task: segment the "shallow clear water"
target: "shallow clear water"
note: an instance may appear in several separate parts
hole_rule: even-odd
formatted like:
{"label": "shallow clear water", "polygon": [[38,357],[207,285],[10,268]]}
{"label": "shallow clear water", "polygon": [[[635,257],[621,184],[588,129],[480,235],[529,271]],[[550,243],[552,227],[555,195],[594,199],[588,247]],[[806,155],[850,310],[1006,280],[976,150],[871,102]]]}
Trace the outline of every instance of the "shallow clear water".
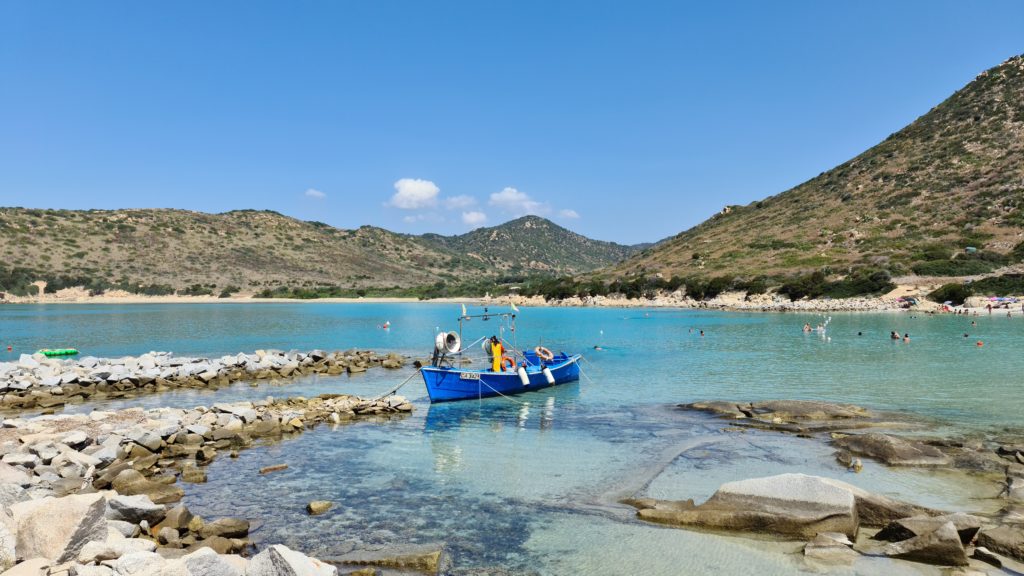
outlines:
{"label": "shallow clear water", "polygon": [[[886,469],[868,462],[863,473],[852,476],[835,465],[829,448],[815,441],[759,432],[727,432],[706,417],[671,410],[671,404],[702,399],[806,398],[858,403],[873,408],[906,411],[963,432],[1021,426],[1024,317],[915,317],[905,314],[833,314],[826,337],[801,333],[803,322],[824,323],[822,315],[722,313],[668,310],[523,309],[517,340],[587,354],[582,382],[522,396],[430,406],[418,379],[401,391],[415,401],[416,411],[409,417],[317,429],[286,440],[243,451],[237,460],[218,459],[209,467],[210,484],[186,486],[186,502],[204,516],[241,515],[262,521],[254,536],[259,542],[282,542],[327,558],[359,545],[417,542],[446,542],[457,568],[498,566],[542,573],[734,573],[755,564],[765,574],[785,574],[816,570],[804,564],[797,544],[724,537],[640,524],[615,501],[629,495],[704,499],[724,481],[794,471],[834,476],[868,489],[935,507],[985,512],[995,505],[989,485],[922,471]],[[114,356],[157,350],[213,355],[264,348],[362,348],[425,355],[436,328],[453,329],[459,306],[426,304],[232,304],[193,305],[71,306],[0,306],[0,345],[13,344],[12,356],[41,347],[76,346],[89,355]],[[376,369],[355,377],[307,377],[286,385],[239,384],[213,392],[188,390],[73,408],[175,405],[185,407],[232,399],[342,392],[371,395],[387,390],[412,372]],[[324,516],[306,517],[303,506],[313,499],[335,500],[337,506]],[[497,321],[467,324],[467,340],[497,332]],[[259,467],[284,462],[290,466],[283,472],[260,477]],[[875,573],[877,560],[865,559],[848,572]],[[889,330],[912,335],[910,344],[889,341]],[[926,568],[901,566],[905,573],[935,573]],[[389,319],[391,330],[376,327]]]}

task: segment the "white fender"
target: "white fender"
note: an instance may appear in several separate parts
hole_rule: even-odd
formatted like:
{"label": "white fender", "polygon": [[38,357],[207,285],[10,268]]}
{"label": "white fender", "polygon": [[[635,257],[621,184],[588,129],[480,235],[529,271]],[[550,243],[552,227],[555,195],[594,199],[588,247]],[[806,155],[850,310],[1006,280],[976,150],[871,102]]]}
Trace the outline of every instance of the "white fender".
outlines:
{"label": "white fender", "polygon": [[523,386],[528,386],[530,382],[527,372],[525,367],[520,366],[517,371],[519,377]]}
{"label": "white fender", "polygon": [[552,373],[549,368],[545,366],[542,370],[548,384],[555,384],[555,379]]}

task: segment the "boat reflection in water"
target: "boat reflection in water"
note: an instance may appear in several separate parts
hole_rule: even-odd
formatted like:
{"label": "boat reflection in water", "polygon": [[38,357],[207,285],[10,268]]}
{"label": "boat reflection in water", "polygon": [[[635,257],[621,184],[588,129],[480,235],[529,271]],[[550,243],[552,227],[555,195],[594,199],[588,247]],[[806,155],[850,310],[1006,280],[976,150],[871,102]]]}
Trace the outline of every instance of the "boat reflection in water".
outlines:
{"label": "boat reflection in water", "polygon": [[430,404],[425,419],[424,432],[428,436],[433,454],[435,472],[444,475],[461,471],[465,468],[468,452],[476,448],[483,451],[501,450],[503,436],[528,432],[547,434],[555,428],[556,415],[559,409],[575,402],[579,395],[579,382],[518,396],[515,403],[506,398],[495,398],[474,402],[438,403]]}

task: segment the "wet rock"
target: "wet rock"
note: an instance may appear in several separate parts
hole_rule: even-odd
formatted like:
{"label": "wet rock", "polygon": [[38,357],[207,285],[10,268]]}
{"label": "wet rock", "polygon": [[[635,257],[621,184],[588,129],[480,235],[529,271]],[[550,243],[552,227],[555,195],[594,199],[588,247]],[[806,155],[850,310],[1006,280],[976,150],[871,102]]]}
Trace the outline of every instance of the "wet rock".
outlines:
{"label": "wet rock", "polygon": [[282,545],[273,545],[264,550],[251,559],[246,576],[337,576],[337,568],[292,550]]}
{"label": "wet rock", "polygon": [[335,562],[350,565],[372,566],[403,571],[412,571],[430,574],[446,573],[450,566],[450,561],[446,554],[443,546],[429,544],[423,545],[389,546],[379,550],[356,550],[332,559]]}
{"label": "wet rock", "polygon": [[273,465],[261,468],[260,467],[259,474],[266,474],[287,469],[289,465],[285,464],[276,464],[278,465]]}
{"label": "wet rock", "polygon": [[105,516],[106,502],[102,494],[85,494],[56,498],[46,498],[18,503],[11,508],[17,530],[17,553],[20,558],[44,557],[60,563],[74,559],[86,543],[95,540],[105,540],[107,536],[107,526]]}
{"label": "wet rock", "polygon": [[894,542],[898,542],[935,531],[947,522],[951,522],[959,534],[962,544],[966,545],[970,543],[981,528],[982,518],[962,513],[955,513],[937,516],[927,516],[923,515],[900,519],[890,523],[872,537],[873,539]]}
{"label": "wet rock", "polygon": [[138,524],[144,520],[152,525],[158,523],[164,516],[166,509],[164,505],[153,503],[146,495],[136,495],[132,496],[118,495],[108,499],[107,503],[106,518],[110,520],[120,520],[134,524]]}
{"label": "wet rock", "polygon": [[851,484],[831,478],[822,478],[823,481],[850,492],[855,497],[858,516],[861,526],[882,527],[893,521],[903,518],[922,515],[939,515],[938,511],[897,500],[869,492]]}
{"label": "wet rock", "polygon": [[193,465],[188,465],[183,467],[181,473],[181,478],[183,482],[192,483],[205,483],[207,480],[207,475],[205,471]]}
{"label": "wet rock", "polygon": [[190,523],[193,519],[192,513],[184,505],[179,505],[167,511],[161,526],[170,527],[180,532],[188,531]]}
{"label": "wet rock", "polygon": [[858,558],[859,554],[852,549],[852,543],[846,535],[832,532],[827,532],[819,534],[804,547],[803,552],[806,557],[818,561],[829,563],[850,564]]}
{"label": "wet rock", "polygon": [[970,558],[976,559],[991,565],[997,568],[1002,568],[1003,564],[1001,559],[983,546],[980,546],[975,548]]}
{"label": "wet rock", "polygon": [[245,520],[234,518],[222,518],[211,522],[205,523],[199,533],[203,539],[219,536],[227,538],[234,538],[247,536],[250,528],[250,523]]}
{"label": "wet rock", "polygon": [[317,515],[325,513],[332,508],[334,502],[328,501],[313,501],[307,504],[306,510],[309,515]]}
{"label": "wet rock", "polygon": [[153,503],[164,504],[180,501],[184,494],[183,490],[178,487],[164,484],[150,480],[134,469],[127,469],[119,473],[110,484],[119,493],[125,495],[135,495],[142,494],[148,496]]}
{"label": "wet rock", "polygon": [[1015,559],[1024,562],[1024,526],[1018,525],[1014,526],[1008,525],[998,526],[998,527],[981,531],[977,538],[977,545],[992,551]]}
{"label": "wet rock", "polygon": [[809,539],[821,532],[838,532],[854,538],[859,527],[855,497],[851,492],[833,485],[818,477],[801,474],[784,474],[776,476],[725,483],[704,504],[691,508],[668,509],[661,507],[640,509],[637,515],[644,520],[673,525],[764,533]]}
{"label": "wet rock", "polygon": [[966,566],[969,562],[958,532],[952,522],[946,522],[933,531],[899,542],[888,545],[883,552],[887,556],[937,565],[950,566]]}
{"label": "wet rock", "polygon": [[912,441],[889,435],[877,433],[857,434],[834,440],[834,444],[849,451],[854,454],[875,459],[891,466],[949,466],[952,461],[950,457],[937,448],[921,442]]}

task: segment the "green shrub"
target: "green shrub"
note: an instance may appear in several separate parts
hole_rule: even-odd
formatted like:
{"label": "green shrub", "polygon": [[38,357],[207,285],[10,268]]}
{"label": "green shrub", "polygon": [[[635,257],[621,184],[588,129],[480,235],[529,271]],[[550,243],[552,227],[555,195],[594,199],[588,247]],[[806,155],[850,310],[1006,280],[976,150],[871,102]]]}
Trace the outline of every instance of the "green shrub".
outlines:
{"label": "green shrub", "polygon": [[971,287],[966,286],[958,283],[950,283],[942,286],[927,295],[927,299],[941,303],[949,301],[954,305],[962,305],[965,300],[973,294]]}
{"label": "green shrub", "polygon": [[967,276],[988,273],[995,269],[997,265],[991,262],[980,259],[957,258],[952,260],[938,260],[914,264],[911,268],[915,274],[922,276]]}

